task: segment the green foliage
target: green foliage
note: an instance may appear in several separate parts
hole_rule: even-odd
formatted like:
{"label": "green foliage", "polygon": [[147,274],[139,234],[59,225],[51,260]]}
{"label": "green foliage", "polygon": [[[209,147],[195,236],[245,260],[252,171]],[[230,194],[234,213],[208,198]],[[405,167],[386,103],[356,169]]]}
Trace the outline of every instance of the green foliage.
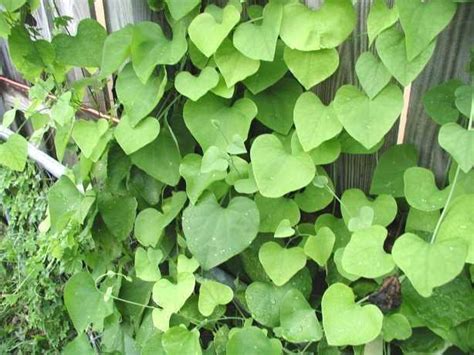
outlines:
{"label": "green foliage", "polygon": [[[59,160],[76,161],[35,206],[37,194],[28,197],[26,179],[15,180],[13,171],[0,176],[3,215],[8,217],[7,233],[0,240],[2,296],[2,351],[128,354],[252,354],[369,352],[384,346],[387,352],[431,353],[453,344],[464,352],[474,351],[470,335],[474,323],[472,285],[466,265],[474,262],[473,221],[472,87],[457,79],[429,90],[423,101],[427,112],[439,126],[439,144],[454,161],[444,184],[428,169],[417,166],[418,155],[414,145],[391,145],[385,138],[400,117],[404,103],[402,88],[414,81],[433,55],[438,34],[450,23],[458,4],[447,0],[414,1],[398,0],[389,8],[384,0],[374,1],[367,18],[368,46],[358,59],[348,62],[339,46],[347,40],[365,44],[367,40],[350,37],[356,25],[356,8],[351,0],[327,0],[315,10],[296,0],[270,0],[258,5],[232,0],[221,6],[196,0],[148,0],[161,22],[137,22],[110,34],[91,18],[80,22],[75,36],[60,32],[69,19],[58,17],[52,42],[41,39],[33,26],[25,25],[26,14],[36,7],[34,1],[3,1],[0,16],[0,35],[7,38],[12,60],[19,71],[34,85],[29,93],[33,103],[24,115],[36,128],[30,142],[37,142],[48,132],[54,132],[54,149]],[[369,194],[358,186],[342,191],[338,183],[353,172],[338,170],[340,160],[359,153],[377,162]],[[110,113],[119,120],[75,118],[85,97],[106,88],[112,84],[117,100]],[[32,172],[26,163],[29,141],[16,133],[0,146],[0,164],[14,170]],[[352,62],[354,72],[336,92],[333,102],[318,85]],[[75,67],[88,72],[86,79],[68,84],[66,75]],[[12,126],[17,108],[5,113],[2,123]],[[9,333],[19,323],[15,336]]]}

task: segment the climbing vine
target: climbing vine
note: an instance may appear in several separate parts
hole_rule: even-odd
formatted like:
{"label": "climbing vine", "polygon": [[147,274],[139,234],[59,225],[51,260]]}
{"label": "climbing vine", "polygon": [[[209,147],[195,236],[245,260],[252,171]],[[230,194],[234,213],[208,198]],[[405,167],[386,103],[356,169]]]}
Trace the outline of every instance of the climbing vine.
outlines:
{"label": "climbing vine", "polygon": [[[418,152],[412,144],[398,144],[379,151],[406,106],[403,93],[435,54],[436,38],[455,16],[459,0],[396,0],[394,5],[374,0],[367,17],[368,50],[356,60],[354,85],[342,85],[329,101],[312,90],[336,73],[342,60],[338,47],[350,38],[358,20],[351,0],[327,0],[316,10],[296,0],[271,0],[259,5],[249,1],[230,0],[222,7],[199,0],[156,0],[147,2],[164,20],[160,23],[142,21],[109,33],[94,19],[81,20],[74,35],[65,31],[71,18],[57,17],[52,40],[41,39],[37,28],[28,20],[38,4],[35,0],[1,0],[0,35],[7,38],[13,64],[32,85],[29,94],[31,104],[23,116],[35,129],[29,140],[16,132],[0,145],[0,163],[13,170],[24,170],[29,146],[53,136],[55,158],[69,167],[48,192],[48,215],[41,225],[52,244],[46,261],[58,262],[68,279],[63,292],[64,305],[77,335],[64,348],[65,353],[225,354],[336,353],[342,351],[386,353],[400,349],[405,353],[433,353],[454,346],[466,353],[474,350],[473,232],[474,184],[473,84],[454,79],[431,89],[424,96],[424,109],[439,126],[438,144],[452,158],[446,185],[439,189],[432,171],[418,166]],[[357,188],[341,191],[334,182],[334,167],[342,154],[376,154],[378,161],[368,194]],[[87,107],[110,88],[114,91],[105,114]],[[71,68],[81,68],[86,77],[72,82],[66,79]],[[12,125],[17,107],[4,114],[3,127]],[[471,80],[474,74],[472,66],[467,67]]]}

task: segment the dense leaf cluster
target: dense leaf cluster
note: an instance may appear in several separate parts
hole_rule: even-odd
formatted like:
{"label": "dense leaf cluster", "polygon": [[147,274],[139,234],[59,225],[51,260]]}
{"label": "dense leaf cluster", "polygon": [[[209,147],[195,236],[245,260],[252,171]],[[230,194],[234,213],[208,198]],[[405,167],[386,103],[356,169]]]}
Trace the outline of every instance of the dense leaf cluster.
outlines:
{"label": "dense leaf cluster", "polygon": [[[70,275],[64,290],[64,303],[78,336],[66,346],[65,353],[220,354],[338,353],[344,351],[383,353],[398,348],[407,353],[439,351],[453,345],[465,352],[473,351],[474,293],[472,286],[473,241],[474,173],[472,86],[455,80],[432,89],[425,97],[426,110],[440,126],[439,145],[453,157],[447,185],[439,190],[431,171],[417,166],[417,150],[409,144],[394,145],[381,154],[368,195],[358,188],[337,193],[330,168],[342,154],[371,154],[378,151],[403,110],[403,89],[418,76],[434,53],[437,37],[455,15],[457,2],[448,0],[397,0],[391,9],[383,0],[375,0],[367,17],[367,33],[371,50],[360,55],[354,68],[359,85],[341,85],[331,102],[325,102],[311,90],[335,73],[340,62],[338,47],[349,38],[356,25],[356,12],[351,0],[328,0],[316,11],[296,0],[270,0],[263,6],[231,0],[223,7],[202,4],[200,0],[148,1],[166,20],[161,24],[143,21],[109,34],[94,19],[81,20],[74,35],[59,32],[49,41],[38,38],[34,29],[23,22],[35,1],[3,0],[2,33],[7,36],[12,60],[25,77],[34,84],[29,94],[33,104],[24,115],[34,124],[36,141],[53,130],[55,153],[59,161],[76,152],[79,162],[49,190],[48,229],[59,241],[54,256]],[[111,120],[80,118],[80,103],[112,83],[117,101],[110,114],[120,116],[117,126]],[[0,149],[0,162],[14,170],[22,170],[26,160],[27,139],[15,134]],[[68,84],[66,74],[75,66],[90,74],[82,80]],[[47,114],[37,109],[44,103],[51,109]]]}

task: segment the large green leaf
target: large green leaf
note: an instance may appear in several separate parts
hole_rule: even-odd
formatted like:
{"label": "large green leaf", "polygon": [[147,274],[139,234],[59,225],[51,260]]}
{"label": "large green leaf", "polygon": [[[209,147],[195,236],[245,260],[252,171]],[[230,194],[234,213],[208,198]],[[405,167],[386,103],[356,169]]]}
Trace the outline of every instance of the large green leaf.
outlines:
{"label": "large green leaf", "polygon": [[106,302],[103,296],[96,288],[94,280],[88,272],[79,272],[72,276],[66,283],[64,289],[64,303],[70,317],[76,330],[79,334],[86,330],[90,324],[93,324],[95,329],[101,329],[103,324],[104,318],[113,313],[113,304],[111,300]]}
{"label": "large green leaf", "polygon": [[294,108],[294,121],[299,141],[305,151],[309,151],[320,146],[323,143],[337,136],[341,132],[342,127],[332,106],[325,106],[315,94],[311,92],[306,92],[299,97]]}
{"label": "large green leaf", "polygon": [[153,288],[153,300],[166,311],[173,312],[177,312],[182,308],[186,301],[193,293],[195,285],[195,278],[192,273],[184,272],[177,275],[177,282],[173,283],[167,279],[161,279],[156,282]]}
{"label": "large green leaf", "polygon": [[381,311],[374,305],[370,305],[362,306],[354,302],[354,295],[351,288],[341,283],[335,283],[326,290],[323,296],[321,305],[323,316],[323,325],[328,344],[334,346],[357,345],[365,344],[375,339],[380,333],[382,329],[383,315]]}
{"label": "large green leaf", "polygon": [[430,45],[433,40],[449,23],[456,12],[457,6],[453,1],[435,0],[431,0],[427,2],[422,2],[407,0],[398,0],[397,5],[401,25],[406,35],[407,60],[412,60],[425,50]]}
{"label": "large green leaf", "polygon": [[455,278],[463,269],[467,254],[467,245],[465,241],[459,238],[440,240],[436,240],[434,244],[425,241],[413,233],[405,233],[395,241],[392,251],[393,258],[398,267],[404,272],[418,293],[424,297],[429,297],[432,293],[434,288],[444,285]]}
{"label": "large green leaf", "polygon": [[108,121],[104,119],[100,119],[98,120],[79,120],[75,121],[72,132],[72,137],[80,149],[83,155],[87,158],[91,158],[93,154],[95,149],[100,142],[101,137],[106,133],[109,127]]}
{"label": "large green leaf", "polygon": [[355,70],[360,83],[362,87],[369,97],[372,99],[390,82],[391,76],[390,72],[386,68],[383,63],[370,52],[364,52],[359,57],[356,63]]}
{"label": "large green leaf", "polygon": [[184,210],[182,222],[188,248],[204,269],[209,269],[222,263],[246,249],[257,235],[259,224],[259,213],[255,202],[245,197],[237,197],[232,199],[226,209],[220,206],[212,194],[205,199],[195,205],[190,205]]}
{"label": "large green leaf", "polygon": [[309,51],[336,47],[344,41],[350,34],[353,30],[356,23],[356,14],[350,0],[327,0],[319,10],[314,11],[299,2],[292,2],[284,7],[284,12],[280,35],[282,39],[288,47],[303,51]]}
{"label": "large green leaf", "polygon": [[157,137],[160,131],[160,126],[159,121],[152,117],[148,117],[142,120],[134,127],[130,124],[130,120],[128,116],[124,115],[121,119],[114,132],[117,142],[126,154],[130,155],[135,152],[154,141]]}
{"label": "large green leaf", "polygon": [[234,136],[238,135],[244,140],[246,140],[249,132],[251,122],[257,113],[257,107],[250,99],[246,98],[235,101],[231,107],[227,100],[218,97],[212,94],[208,94],[196,102],[187,101],[184,107],[183,116],[187,127],[195,139],[196,139],[203,150],[207,150],[211,146],[216,146],[224,151],[232,141]]}
{"label": "large green leaf", "polygon": [[345,85],[338,89],[334,102],[334,106],[339,119],[347,132],[367,149],[371,148],[381,141],[385,135],[391,128],[401,113],[403,105],[403,94],[397,86],[393,85],[389,85],[382,90],[375,98],[371,99],[356,88],[356,87],[349,85]]}
{"label": "large green leaf", "polygon": [[270,1],[265,7],[263,11],[263,22],[259,25],[252,23],[243,23],[236,28],[233,38],[233,44],[239,51],[247,57],[256,60],[273,61],[274,57],[282,19],[283,15],[283,7],[281,2],[275,1]]}
{"label": "large green leaf", "polygon": [[255,178],[259,191],[263,196],[273,198],[280,197],[292,191],[294,191],[306,186],[311,182],[315,174],[315,167],[310,156],[304,152],[292,152],[276,135],[264,134],[257,137],[252,145],[250,154]]}

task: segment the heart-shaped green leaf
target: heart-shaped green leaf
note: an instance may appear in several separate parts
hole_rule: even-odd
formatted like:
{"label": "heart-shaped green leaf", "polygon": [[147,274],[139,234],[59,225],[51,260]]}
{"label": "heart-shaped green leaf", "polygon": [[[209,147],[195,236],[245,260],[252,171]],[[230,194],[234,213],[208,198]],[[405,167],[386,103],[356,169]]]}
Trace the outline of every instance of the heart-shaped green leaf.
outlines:
{"label": "heart-shaped green leaf", "polygon": [[403,95],[400,89],[394,85],[389,85],[382,90],[374,99],[370,99],[355,87],[350,85],[345,85],[338,90],[334,102],[334,106],[339,120],[349,134],[366,148],[370,149],[382,140],[385,135],[391,128],[401,113],[403,105]]}
{"label": "heart-shaped green leaf", "polygon": [[412,331],[411,326],[407,318],[403,314],[399,313],[396,313],[385,316],[383,322],[383,337],[384,341],[389,342],[393,341],[395,339],[401,340],[408,339],[412,335]]}
{"label": "heart-shaped green leaf", "polygon": [[341,210],[343,218],[347,226],[352,217],[358,216],[362,207],[369,207],[373,209],[374,213],[373,224],[383,226],[387,226],[395,219],[397,212],[397,204],[395,199],[389,195],[380,195],[375,200],[371,201],[365,196],[364,192],[359,189],[347,189],[343,194],[341,198],[342,204]]}
{"label": "heart-shaped green leaf", "polygon": [[133,39],[131,49],[131,55],[133,66],[137,76],[143,84],[146,84],[157,65],[172,65],[178,63],[187,50],[186,31],[186,24],[182,22],[171,24],[173,31],[173,37],[171,41],[166,37],[160,25],[153,22],[143,21],[134,25]]}
{"label": "heart-shaped green leaf", "polygon": [[401,25],[406,35],[407,60],[412,60],[428,47],[433,40],[449,23],[455,14],[457,7],[455,3],[451,1],[437,0],[431,0],[427,2],[404,0],[398,0],[397,5]]}
{"label": "heart-shaped green leaf", "polygon": [[270,62],[262,61],[258,70],[255,74],[243,80],[243,82],[248,89],[255,95],[268,88],[280,80],[286,73],[288,69],[283,59],[283,55],[285,46],[282,41],[278,41],[274,60]]}
{"label": "heart-shaped green leaf", "polygon": [[373,225],[374,215],[374,210],[370,207],[366,206],[362,206],[359,211],[359,214],[350,218],[347,226],[349,231],[354,232],[367,228]]}
{"label": "heart-shaped green leaf", "polygon": [[351,288],[341,283],[335,283],[326,290],[322,298],[323,325],[328,344],[334,346],[357,345],[365,344],[375,339],[381,332],[383,320],[383,315],[376,305],[372,305],[360,306],[354,302],[354,295]]}
{"label": "heart-shaped green leaf", "polygon": [[347,0],[327,0],[319,10],[314,11],[299,2],[292,2],[284,7],[284,11],[280,34],[281,38],[289,48],[305,51],[310,51],[336,47],[344,41],[353,30],[356,22],[356,15],[351,1]]}
{"label": "heart-shaped green leaf", "polygon": [[179,20],[185,16],[201,3],[200,2],[199,0],[165,0],[166,3],[169,11],[174,20],[178,21]]}
{"label": "heart-shaped green leaf", "polygon": [[124,240],[130,233],[132,231],[135,219],[137,206],[137,202],[134,197],[113,195],[109,193],[100,193],[98,200],[98,208],[104,222],[112,234],[119,240]]}
{"label": "heart-shaped green leaf", "polygon": [[371,46],[377,36],[382,32],[396,23],[398,19],[398,10],[394,4],[392,9],[389,8],[384,0],[374,0],[374,1],[367,18],[367,27],[369,42],[369,46]]}
{"label": "heart-shaped green leaf", "polygon": [[207,12],[199,14],[190,24],[188,29],[189,35],[192,41],[201,52],[207,57],[213,55],[230,32],[240,19],[240,13],[233,5],[229,4],[223,10],[220,19],[216,18],[211,13]]}
{"label": "heart-shaped green leaf", "polygon": [[440,128],[438,139],[440,146],[450,154],[458,164],[461,169],[467,174],[474,166],[474,130],[468,130],[455,123],[447,123]]}
{"label": "heart-shaped green leaf", "polygon": [[197,329],[189,330],[182,326],[176,326],[171,328],[164,333],[162,337],[162,344],[165,354],[189,354],[198,355],[202,354],[202,351],[199,339],[200,335],[199,331]]}
{"label": "heart-shaped green leaf", "polygon": [[175,87],[178,92],[194,101],[198,100],[203,96],[210,90],[217,86],[219,79],[219,75],[215,69],[211,67],[205,67],[201,72],[198,77],[194,77],[193,75],[188,72],[181,72],[176,76],[175,81]]}
{"label": "heart-shaped green leaf", "polygon": [[234,295],[232,289],[228,286],[218,282],[210,280],[205,280],[201,285],[199,295],[198,307],[201,314],[207,317],[210,316],[218,305],[225,305],[232,301]]}
{"label": "heart-shaped green leaf", "polygon": [[276,286],[281,286],[288,282],[297,272],[305,267],[306,263],[306,256],[303,249],[304,248],[296,247],[285,249],[275,242],[267,242],[260,247],[258,257],[265,271]]}
{"label": "heart-shaped green leaf", "polygon": [[463,239],[468,246],[468,254],[466,260],[469,263],[474,264],[474,238],[472,237],[472,233],[474,226],[474,220],[471,215],[474,207],[474,199],[472,194],[466,194],[455,199],[449,206],[446,214],[440,226],[437,238],[438,242],[451,239]]}
{"label": "heart-shaped green leaf", "polygon": [[276,1],[271,1],[264,7],[262,24],[258,25],[254,23],[243,23],[236,28],[233,38],[233,44],[242,54],[251,59],[267,61],[273,61],[274,57],[282,19],[283,15],[283,4]]}
{"label": "heart-shaped green leaf", "polygon": [[254,326],[239,328],[235,328],[228,341],[226,347],[226,355],[258,354],[273,355],[280,355],[282,352],[282,346],[279,340],[267,338],[266,333],[261,329]]}
{"label": "heart-shaped green leaf", "polygon": [[386,68],[383,63],[370,52],[364,52],[359,57],[356,63],[355,70],[360,83],[362,87],[369,97],[372,99],[390,82],[391,76],[390,72]]}
{"label": "heart-shaped green leaf", "polygon": [[474,90],[472,86],[468,85],[463,85],[456,89],[455,94],[456,100],[455,98],[455,103],[456,107],[464,116],[469,117],[471,116],[472,106],[473,108],[472,98],[474,95]]}
{"label": "heart-shaped green leaf", "polygon": [[136,276],[141,279],[145,281],[152,282],[159,280],[161,277],[161,273],[158,266],[161,261],[163,257],[162,250],[149,248],[146,250],[140,247],[135,250],[135,266]]}
{"label": "heart-shaped green leaf", "polygon": [[307,153],[301,152],[297,152],[293,153],[278,137],[268,134],[264,134],[257,137],[253,143],[250,152],[254,175],[259,191],[263,196],[273,198],[280,197],[288,193],[299,189],[309,184],[314,177],[316,170],[311,158]]}
{"label": "heart-shaped green leaf", "polygon": [[405,233],[396,240],[392,250],[392,255],[394,260],[397,265],[406,275],[415,289],[422,297],[429,297],[432,293],[434,288],[446,284],[457,276],[463,269],[467,254],[467,245],[463,239],[455,239],[437,240],[431,244],[425,241],[413,233]]}
{"label": "heart-shaped green leaf", "polygon": [[342,257],[342,267],[349,273],[366,278],[375,278],[380,277],[389,273],[394,269],[395,265],[391,255],[386,253],[383,248],[385,240],[387,236],[387,230],[383,227],[375,225],[368,228],[356,231],[351,237],[351,239],[344,249]]}
{"label": "heart-shaped green leaf", "polygon": [[459,117],[459,112],[455,104],[456,96],[455,94],[458,88],[462,86],[462,81],[458,80],[450,80],[432,88],[426,92],[423,98],[424,109],[431,118],[440,125],[451,122],[456,122]]}
{"label": "heart-shaped green leaf", "polygon": [[25,167],[27,159],[28,149],[28,143],[25,138],[18,134],[12,134],[4,144],[0,144],[0,164],[5,166],[10,169],[17,171],[22,171]]}
{"label": "heart-shaped green leaf", "polygon": [[161,279],[156,282],[153,288],[153,292],[152,296],[154,301],[156,303],[167,311],[175,313],[179,311],[183,306],[188,298],[192,295],[195,285],[195,278],[193,274],[189,273],[180,273],[177,277],[177,283],[175,284],[166,279]]}
{"label": "heart-shaped green leaf", "polygon": [[257,119],[266,126],[279,133],[287,135],[293,125],[293,111],[296,101],[301,93],[302,92],[301,87],[296,81],[288,78],[284,78],[275,85],[256,95],[246,92],[246,97],[249,97],[258,107]]}
{"label": "heart-shaped green leaf", "polygon": [[202,159],[201,166],[201,172],[207,174],[205,173],[210,173],[214,171],[227,171],[229,166],[230,156],[226,152],[221,150],[215,146],[210,146],[205,152]]}
{"label": "heart-shaped green leaf", "polygon": [[179,149],[177,143],[168,126],[165,125],[162,129],[157,139],[131,155],[132,163],[138,167],[149,175],[162,182],[168,185],[174,186],[178,183],[180,178],[179,171],[179,167],[181,160]]}
{"label": "heart-shaped green leaf", "polygon": [[294,121],[299,141],[305,151],[309,151],[320,146],[324,142],[329,140],[341,133],[342,127],[332,106],[325,106],[315,94],[311,92],[304,92],[298,99],[294,108]]}
{"label": "heart-shaped green leaf", "polygon": [[369,194],[377,195],[384,194],[389,194],[395,197],[404,197],[404,183],[403,176],[405,171],[409,168],[417,165],[418,155],[415,146],[408,144],[398,144],[400,145],[395,145],[386,150],[380,157],[373,176]]}
{"label": "heart-shaped green leaf", "polygon": [[203,173],[201,170],[201,165],[202,157],[196,154],[189,154],[184,157],[180,166],[180,175],[186,180],[186,192],[192,204],[195,204],[203,192],[215,181],[223,180],[226,176],[226,171],[212,171],[208,173]]}
{"label": "heart-shaped green leaf", "polygon": [[287,238],[292,236],[295,234],[295,230],[291,227],[291,222],[287,219],[283,219],[278,225],[276,229],[274,234],[274,238]]}
{"label": "heart-shaped green leaf", "polygon": [[114,132],[114,135],[118,143],[125,153],[129,155],[139,150],[153,141],[157,138],[160,131],[160,125],[158,120],[153,117],[148,117],[142,120],[134,127],[130,124],[130,118],[125,114],[121,119]]}
{"label": "heart-shaped green leaf", "polygon": [[289,220],[291,226],[296,225],[300,219],[300,212],[296,203],[292,199],[280,198],[266,198],[259,194],[255,195],[255,201],[259,210],[260,216],[260,223],[259,232],[266,233],[270,232],[271,233],[275,232],[278,226],[282,220]]}
{"label": "heart-shaped green leaf", "polygon": [[133,37],[133,25],[129,24],[121,29],[113,32],[107,37],[104,43],[103,50],[102,61],[100,71],[100,78],[106,78],[118,70],[130,55],[132,39]]}
{"label": "heart-shaped green leaf", "polygon": [[72,133],[72,137],[81,150],[82,154],[87,158],[91,158],[95,148],[99,143],[100,139],[105,133],[109,127],[108,121],[104,119],[100,119],[96,121],[94,120],[81,120],[75,121]]}
{"label": "heart-shaped green leaf", "polygon": [[[334,194],[330,192],[334,190],[334,184],[329,178],[326,172],[322,167],[318,166],[316,170],[316,175],[315,179],[319,177],[328,179],[328,183],[321,187],[316,186],[314,183],[315,180],[305,188],[302,192],[298,192],[295,196],[295,201],[298,205],[301,210],[308,213],[316,212],[325,208],[334,200]],[[319,147],[324,147],[324,144]]]}
{"label": "heart-shaped green leaf", "polygon": [[330,228],[326,227],[322,227],[315,236],[310,236],[306,241],[304,247],[304,251],[306,255],[316,262],[319,266],[324,267],[326,264],[333,250],[336,238],[335,235]]}
{"label": "heart-shaped green leaf", "polygon": [[391,28],[380,34],[376,42],[377,52],[383,63],[390,73],[404,86],[409,85],[421,72],[433,54],[435,47],[435,42],[433,42],[428,46],[417,56],[411,60],[407,59],[406,40],[404,34],[395,28]]}
{"label": "heart-shaped green leaf", "polygon": [[305,88],[307,90],[311,89],[312,87],[328,78],[335,72],[339,65],[339,56],[336,49],[324,49],[316,51],[311,51],[307,52],[291,49],[286,47],[284,51],[284,60],[290,71],[295,77]]}
{"label": "heart-shaped green leaf", "polygon": [[254,201],[244,197],[237,197],[232,199],[226,209],[222,208],[218,203],[212,194],[197,204],[188,206],[184,211],[182,220],[183,228],[189,250],[199,262],[202,268],[207,270],[224,262],[246,249],[255,238],[258,232],[259,222],[259,215],[257,207]]}
{"label": "heart-shaped green leaf", "polygon": [[258,71],[260,64],[258,60],[251,59],[245,56],[237,50],[229,39],[226,39],[215,53],[214,57],[216,64],[226,83],[227,87],[232,87],[237,83],[254,74]]}
{"label": "heart-shaped green leaf", "polygon": [[279,336],[292,343],[298,343],[318,341],[322,338],[323,332],[320,324],[316,316],[315,312],[300,291],[294,289],[289,291],[288,291],[281,301],[280,306],[280,327],[276,328],[275,331]]}
{"label": "heart-shaped green leaf", "polygon": [[406,170],[404,174],[404,189],[405,197],[410,206],[423,211],[435,211],[441,209],[445,203],[449,192],[449,188],[440,191],[436,185],[434,174],[430,170],[419,167],[413,167]]}
{"label": "heart-shaped green leaf", "polygon": [[100,67],[102,60],[102,50],[107,34],[106,30],[96,21],[92,19],[84,19],[78,24],[76,36],[70,36],[66,34],[59,34],[53,38],[52,43],[56,53],[56,60],[63,64],[80,67],[85,67],[89,68],[94,67]]}
{"label": "heart-shaped green leaf", "polygon": [[250,99],[246,98],[235,101],[232,106],[228,106],[228,101],[217,97],[211,93],[196,102],[187,101],[184,107],[183,115],[186,126],[204,151],[212,145],[225,150],[236,134],[246,141],[251,123],[257,112],[256,106]]}
{"label": "heart-shaped green leaf", "polygon": [[129,118],[130,125],[133,127],[150,113],[156,106],[163,95],[167,81],[166,70],[161,70],[159,76],[152,75],[144,85],[137,76],[131,64],[128,63],[118,76],[115,88],[117,93],[118,98],[125,108],[126,114]]}

